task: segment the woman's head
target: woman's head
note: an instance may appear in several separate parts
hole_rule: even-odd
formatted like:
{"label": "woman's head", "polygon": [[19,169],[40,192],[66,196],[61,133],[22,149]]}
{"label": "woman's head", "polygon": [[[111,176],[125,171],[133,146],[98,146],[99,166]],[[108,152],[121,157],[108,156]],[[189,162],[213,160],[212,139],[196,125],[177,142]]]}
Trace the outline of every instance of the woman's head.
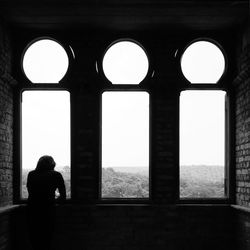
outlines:
{"label": "woman's head", "polygon": [[56,164],[53,158],[53,157],[47,155],[40,157],[40,159],[38,161],[36,168],[36,170],[40,170],[45,171],[52,170],[54,169]]}

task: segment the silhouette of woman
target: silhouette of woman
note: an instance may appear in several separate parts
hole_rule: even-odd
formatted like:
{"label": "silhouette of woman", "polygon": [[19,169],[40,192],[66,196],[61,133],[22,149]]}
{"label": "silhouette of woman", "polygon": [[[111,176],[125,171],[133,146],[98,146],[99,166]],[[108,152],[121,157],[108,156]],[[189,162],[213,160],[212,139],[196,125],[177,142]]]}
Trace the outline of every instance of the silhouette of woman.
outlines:
{"label": "silhouette of woman", "polygon": [[[50,156],[45,155],[40,158],[38,162],[35,170],[29,172],[27,180],[27,187],[29,195],[28,198],[28,226],[31,244],[34,250],[47,250],[51,248],[51,241],[53,236],[55,216],[55,206],[56,202],[63,202],[66,198],[66,192],[64,182],[62,175],[58,172],[54,170],[56,164],[53,158]],[[58,188],[58,190],[60,195],[56,200],[55,193]]]}

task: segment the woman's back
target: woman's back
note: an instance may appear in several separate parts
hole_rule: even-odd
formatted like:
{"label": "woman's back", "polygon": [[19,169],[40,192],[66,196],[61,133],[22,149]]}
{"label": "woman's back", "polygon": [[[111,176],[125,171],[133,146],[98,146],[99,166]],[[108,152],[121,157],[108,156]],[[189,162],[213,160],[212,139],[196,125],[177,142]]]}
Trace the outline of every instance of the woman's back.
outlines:
{"label": "woman's back", "polygon": [[29,171],[27,182],[27,187],[29,194],[28,200],[29,204],[54,204],[55,202],[55,193],[56,189],[58,189],[60,194],[60,198],[58,199],[65,199],[66,194],[65,190],[64,181],[62,176],[59,172],[52,170],[34,170],[30,172]]}

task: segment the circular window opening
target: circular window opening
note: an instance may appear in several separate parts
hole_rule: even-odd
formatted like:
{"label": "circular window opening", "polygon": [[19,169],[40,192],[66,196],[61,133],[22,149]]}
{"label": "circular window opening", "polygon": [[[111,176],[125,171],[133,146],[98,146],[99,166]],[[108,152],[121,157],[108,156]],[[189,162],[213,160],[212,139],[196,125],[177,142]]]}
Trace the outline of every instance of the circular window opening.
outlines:
{"label": "circular window opening", "polygon": [[149,61],[147,56],[144,50],[141,46],[134,42],[130,41],[119,41],[112,45],[105,53],[102,64],[104,73],[107,79],[113,84],[139,84],[146,76],[148,72],[149,66]]}
{"label": "circular window opening", "polygon": [[32,83],[58,83],[63,78],[66,73],[68,69],[69,63],[69,59],[67,54],[64,48],[57,42],[53,40],[49,39],[41,39],[31,44],[26,50],[23,57],[23,69],[26,76]]}
{"label": "circular window opening", "polygon": [[223,74],[225,70],[225,58],[223,53],[219,47],[213,43],[208,41],[197,41],[188,46],[184,52],[181,59],[181,66],[182,72],[185,77],[190,83],[197,84],[215,84],[219,81]]}

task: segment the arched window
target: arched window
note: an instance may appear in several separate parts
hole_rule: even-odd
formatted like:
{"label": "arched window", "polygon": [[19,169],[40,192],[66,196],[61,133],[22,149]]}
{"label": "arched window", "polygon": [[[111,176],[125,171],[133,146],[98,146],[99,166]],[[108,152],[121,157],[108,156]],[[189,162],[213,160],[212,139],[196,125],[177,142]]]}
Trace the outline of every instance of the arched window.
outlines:
{"label": "arched window", "polygon": [[69,59],[67,54],[65,50],[61,44],[54,40],[46,38],[40,39],[33,42],[27,47],[24,53],[23,58],[22,64],[23,70],[27,78],[33,83],[58,83],[63,78],[67,71],[69,66]]}
{"label": "arched window", "polygon": [[181,66],[182,72],[185,77],[190,83],[195,84],[216,84],[220,79],[224,73],[225,69],[225,58],[223,53],[221,49],[214,43],[210,41],[204,40],[199,40],[190,44],[185,50],[181,58]]}
{"label": "arched window", "polygon": [[180,95],[179,128],[179,141],[180,147],[179,151],[180,169],[180,199],[207,199],[226,198],[227,194],[226,189],[226,157],[225,137],[226,131],[226,109],[227,93],[219,87],[215,88],[218,84],[225,71],[225,55],[216,43],[205,40],[196,40],[185,49],[180,61],[182,72],[185,77],[190,83]]}
{"label": "arched window", "polygon": [[[101,181],[101,199],[148,199],[150,194],[149,185],[149,98],[149,93],[140,89],[140,83],[144,80],[148,73],[149,61],[144,49],[136,42],[129,40],[121,40],[112,44],[105,53],[102,61],[103,71],[107,79],[116,86],[115,91],[105,91],[102,95],[102,161],[101,166],[102,170]],[[135,85],[132,89],[124,91],[123,85]]]}
{"label": "arched window", "polygon": [[122,40],[114,43],[107,49],[104,55],[102,63],[103,71],[107,79],[113,84],[125,84],[138,85],[146,76],[148,72],[149,64],[148,58],[146,53],[142,46],[137,43],[133,41],[127,40]]}
{"label": "arched window", "polygon": [[71,158],[70,105],[70,93],[59,83],[67,72],[69,65],[69,58],[67,53],[63,46],[55,40],[50,38],[41,38],[34,41],[25,49],[22,60],[22,69],[29,82],[24,85],[28,87],[21,91],[21,184],[21,198],[27,198],[28,195],[26,187],[27,175],[29,171],[35,169],[38,159],[44,155],[51,155],[54,159],[56,163],[55,170],[61,172],[64,178],[66,187],[67,198],[71,198]]}

